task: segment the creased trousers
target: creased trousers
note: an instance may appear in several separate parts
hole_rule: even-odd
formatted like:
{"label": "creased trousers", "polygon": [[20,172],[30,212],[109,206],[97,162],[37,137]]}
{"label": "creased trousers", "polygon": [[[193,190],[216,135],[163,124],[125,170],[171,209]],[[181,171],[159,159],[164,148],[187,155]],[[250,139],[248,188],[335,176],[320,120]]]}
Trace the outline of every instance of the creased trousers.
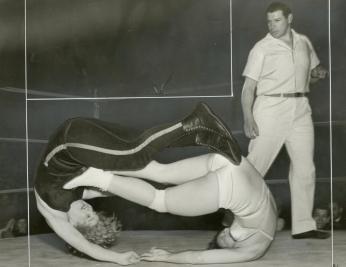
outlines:
{"label": "creased trousers", "polygon": [[263,96],[258,96],[255,102],[253,110],[255,120],[259,128],[259,136],[250,141],[248,159],[264,177],[284,144],[290,158],[289,179],[291,198],[292,222],[292,234],[296,234],[316,229],[316,224],[312,217],[312,212],[314,200],[315,182],[315,168],[313,160],[314,150],[314,133],[311,115],[311,110],[307,97],[302,97],[290,98]]}

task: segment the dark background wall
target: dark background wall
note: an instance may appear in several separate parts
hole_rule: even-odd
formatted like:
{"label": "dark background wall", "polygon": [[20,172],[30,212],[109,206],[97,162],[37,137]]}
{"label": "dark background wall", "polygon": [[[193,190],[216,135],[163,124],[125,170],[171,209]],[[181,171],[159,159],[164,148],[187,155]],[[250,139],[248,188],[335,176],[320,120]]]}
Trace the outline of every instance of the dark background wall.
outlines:
{"label": "dark background wall", "polygon": [[214,94],[230,94],[229,87],[230,81],[229,24],[229,0],[169,0],[165,1],[155,0],[146,1],[140,0],[119,0],[115,1],[105,0],[96,1],[92,0],[59,1],[47,0],[28,1],[28,49],[29,55],[28,84],[31,89],[41,91],[49,91],[80,96],[139,96],[160,94],[171,95],[206,95],[205,90]]}
{"label": "dark background wall", "polygon": [[331,1],[331,45],[332,49],[331,56],[332,69],[331,67],[332,83],[332,105],[331,107],[333,124],[332,141],[333,139],[332,153],[333,157],[332,161],[333,179],[333,198],[345,205],[346,201],[346,191],[345,182],[346,166],[345,162],[346,154],[346,107],[345,102],[346,98],[345,93],[345,84],[346,80],[345,76],[346,70],[346,66],[345,62],[346,56],[346,27],[342,20],[346,14],[346,1],[336,0],[338,1]]}
{"label": "dark background wall", "polygon": [[[190,112],[198,101],[206,101],[227,124],[238,140],[245,156],[248,142],[242,132],[242,116],[240,102],[242,79],[241,74],[249,51],[256,41],[266,35],[266,24],[264,10],[270,1],[232,0],[232,31],[233,58],[230,54],[230,2],[225,0],[211,1],[183,0],[173,1],[84,1],[52,1],[32,0],[28,2],[27,46],[28,50],[28,133],[29,139],[28,162],[29,180],[32,187],[34,171],[41,152],[49,136],[55,128],[67,118],[78,116],[88,116],[121,123],[142,130],[160,123],[178,120]],[[0,48],[0,63],[3,67],[0,76],[1,125],[0,130],[0,155],[2,172],[0,178],[0,205],[6,216],[1,216],[1,227],[10,217],[26,217],[26,194],[20,190],[26,187],[25,109],[24,80],[24,45],[23,4],[18,0],[1,2],[2,22],[9,30],[2,29],[6,42]],[[345,124],[344,85],[346,36],[343,20],[346,4],[341,0],[333,0],[331,12],[332,42],[332,104],[334,197],[345,205]],[[104,202],[96,201],[95,206],[100,209],[114,209],[123,222],[125,229],[217,229],[220,224],[221,212],[200,218],[187,218],[158,214],[118,198],[112,198]],[[317,172],[316,204],[320,205],[328,203],[330,198],[330,177],[329,83],[327,79],[312,87],[310,98],[314,116],[316,138],[315,157]],[[294,29],[309,36],[323,64],[328,67],[328,2],[324,0],[287,1],[294,13]],[[287,153],[283,150],[265,178],[284,212],[283,216],[289,221],[290,200],[287,180],[288,166]],[[207,152],[200,148],[172,149],[157,156],[158,161],[166,162]],[[37,213],[33,196],[30,192],[30,213],[32,233],[48,231],[42,217]],[[57,98],[75,96],[98,97],[152,97],[147,99],[142,98],[89,100],[42,100],[41,97]],[[234,97],[224,97],[166,98],[177,96],[218,96],[231,94],[231,78],[234,84]],[[233,77],[230,76],[232,59]]]}
{"label": "dark background wall", "polygon": [[9,87],[14,88],[24,88],[24,77],[25,73],[24,54],[24,1],[1,1],[0,6],[0,64],[0,147],[0,207],[1,211],[0,222],[0,228],[4,227],[6,222],[11,218],[27,218],[26,183],[26,177],[25,172],[26,168],[25,127],[25,95],[20,93],[10,93],[6,91]]}

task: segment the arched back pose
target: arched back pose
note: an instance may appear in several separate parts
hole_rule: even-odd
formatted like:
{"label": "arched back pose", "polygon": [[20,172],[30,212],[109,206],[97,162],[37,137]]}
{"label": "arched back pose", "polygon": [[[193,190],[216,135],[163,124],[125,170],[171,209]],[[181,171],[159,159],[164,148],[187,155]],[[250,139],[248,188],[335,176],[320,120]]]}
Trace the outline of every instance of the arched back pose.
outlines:
{"label": "arched back pose", "polygon": [[[217,242],[221,249],[216,249],[200,251],[188,251],[173,253],[160,249],[153,249],[148,253],[143,254],[141,258],[148,261],[159,261],[179,263],[201,264],[241,262],[254,260],[264,255],[272,241],[276,227],[276,207],[272,196],[262,177],[244,157],[238,167],[220,154],[208,154],[168,164],[161,164],[155,161],[150,162],[144,169],[136,171],[122,171],[110,172],[94,168],[90,168],[82,174],[64,185],[66,189],[78,188],[86,186],[95,187],[148,207],[159,212],[167,212],[178,215],[187,216],[197,216],[214,212],[221,208],[230,209],[234,214],[235,218],[233,223],[229,228],[225,228],[217,237]],[[177,185],[164,190],[158,190],[140,178],[146,179],[162,183],[168,183]]]}
{"label": "arched back pose", "polygon": [[[241,159],[240,150],[236,142],[225,126],[205,104],[200,103],[193,112],[180,122],[159,126],[148,130],[140,135],[136,135],[131,131],[119,125],[108,123],[94,119],[78,118],[71,119],[65,122],[50,139],[37,171],[34,188],[38,208],[40,212],[54,231],[71,246],[97,260],[115,262],[121,264],[129,264],[139,261],[138,255],[134,252],[119,253],[105,249],[100,246],[109,244],[109,240],[97,242],[90,242],[82,234],[94,229],[102,229],[106,232],[115,225],[105,221],[93,211],[91,206],[82,200],[110,195],[88,188],[82,187],[66,190],[62,186],[91,167],[110,171],[131,170],[141,170],[151,161],[154,154],[164,148],[171,146],[202,145],[206,146],[221,153],[234,163],[239,164]],[[116,232],[108,234],[108,239],[113,239]]]}

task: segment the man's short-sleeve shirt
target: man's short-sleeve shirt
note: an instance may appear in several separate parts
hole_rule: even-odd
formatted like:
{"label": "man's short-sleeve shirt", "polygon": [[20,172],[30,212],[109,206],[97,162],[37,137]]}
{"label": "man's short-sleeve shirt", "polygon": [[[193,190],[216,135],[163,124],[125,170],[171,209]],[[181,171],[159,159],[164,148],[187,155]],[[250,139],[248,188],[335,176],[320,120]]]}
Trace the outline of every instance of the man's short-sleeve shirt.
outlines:
{"label": "man's short-sleeve shirt", "polygon": [[250,52],[243,74],[245,76],[257,81],[257,95],[299,92],[309,92],[310,71],[320,63],[312,44],[306,36],[299,34],[292,30],[293,40],[293,48],[290,47],[282,41],[273,37],[268,33],[265,38],[256,43]]}

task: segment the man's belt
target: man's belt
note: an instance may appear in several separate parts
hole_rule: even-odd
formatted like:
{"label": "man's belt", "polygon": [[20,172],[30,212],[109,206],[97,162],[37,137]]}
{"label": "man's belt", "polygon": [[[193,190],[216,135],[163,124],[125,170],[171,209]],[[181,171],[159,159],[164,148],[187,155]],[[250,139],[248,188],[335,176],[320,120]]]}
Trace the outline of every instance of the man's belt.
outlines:
{"label": "man's belt", "polygon": [[278,97],[304,97],[308,95],[308,93],[297,92],[295,93],[285,93],[269,94],[263,96]]}

